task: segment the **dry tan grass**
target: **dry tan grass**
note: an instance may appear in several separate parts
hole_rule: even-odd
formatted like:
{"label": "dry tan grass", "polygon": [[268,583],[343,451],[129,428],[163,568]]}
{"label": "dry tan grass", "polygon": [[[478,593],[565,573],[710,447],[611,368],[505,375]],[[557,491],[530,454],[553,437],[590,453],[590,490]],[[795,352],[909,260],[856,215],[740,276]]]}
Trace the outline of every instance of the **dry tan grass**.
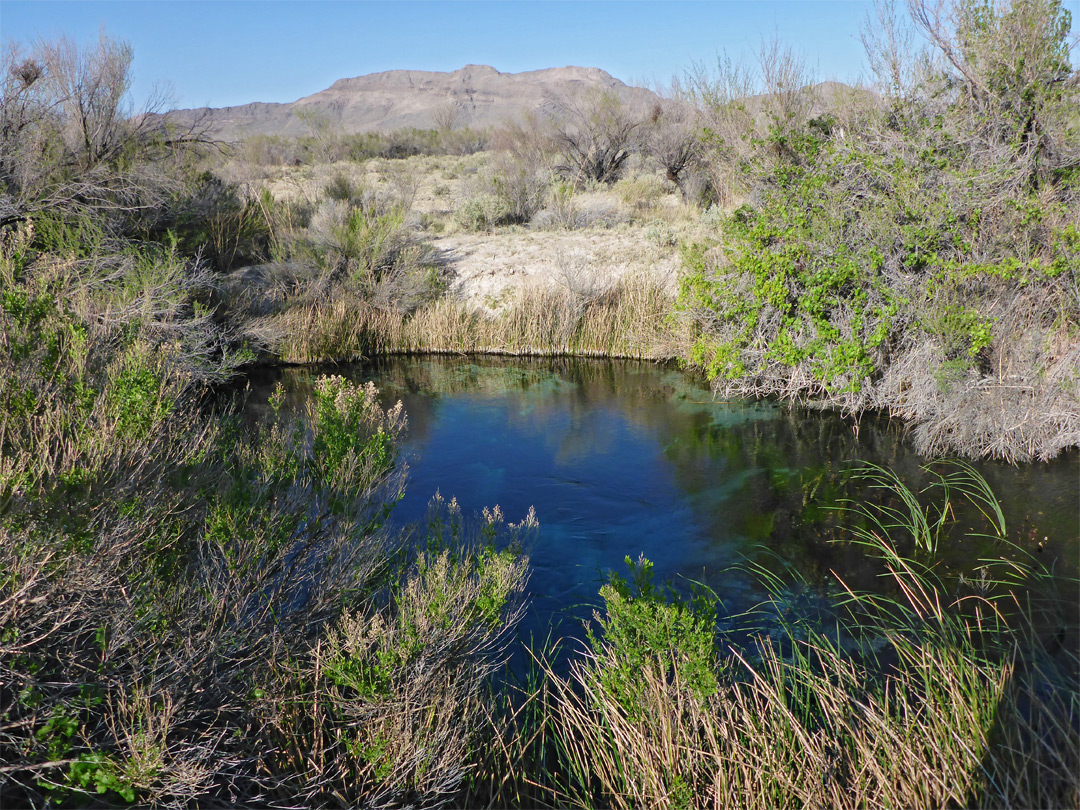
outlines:
{"label": "dry tan grass", "polygon": [[531,355],[576,355],[666,359],[676,355],[679,336],[666,325],[671,300],[665,290],[651,279],[638,277],[624,280],[589,301],[560,287],[528,287],[513,304],[500,314],[486,314],[450,297],[442,298],[407,316],[374,308],[366,303],[333,296],[328,304],[308,304],[253,325],[263,333],[281,335],[275,351],[286,362],[305,363],[332,360],[351,360],[382,353],[477,353]]}
{"label": "dry tan grass", "polygon": [[[1015,672],[1012,664],[982,665],[950,650],[910,649],[899,676],[881,695],[862,697],[866,674],[829,651],[819,650],[824,674],[806,673],[768,649],[757,666],[739,661],[744,678],[703,704],[674,682],[660,680],[650,669],[643,672],[640,697],[648,712],[634,719],[599,691],[599,684],[582,669],[575,674],[576,684],[561,684],[559,718],[580,772],[598,779],[614,807],[679,807],[730,807],[936,807],[969,804],[973,796],[985,796],[975,803],[993,807],[1007,796],[1016,807],[1074,806],[1078,785],[1067,777],[1075,761],[1051,773],[1024,783],[993,785],[988,777],[1017,772],[1007,758],[1029,759],[1032,740],[1024,737],[1048,726],[1067,742],[1062,750],[1075,752],[1075,735],[1060,718],[1071,709],[1053,698],[1029,710],[1028,723],[1008,694]],[[819,708],[820,719],[809,721],[791,710],[790,689],[806,689]],[[990,747],[990,734],[996,714],[1021,724],[1009,732],[1011,745]],[[1018,773],[1038,774],[1029,761]],[[1027,757],[1011,746],[1018,744],[1029,750]]]}

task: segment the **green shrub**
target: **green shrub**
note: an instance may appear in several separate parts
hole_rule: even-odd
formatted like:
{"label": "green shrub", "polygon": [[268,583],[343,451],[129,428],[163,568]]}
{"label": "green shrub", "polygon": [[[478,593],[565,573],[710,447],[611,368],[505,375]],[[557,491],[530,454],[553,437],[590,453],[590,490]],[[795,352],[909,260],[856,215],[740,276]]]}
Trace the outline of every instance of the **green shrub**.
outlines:
{"label": "green shrub", "polygon": [[140,226],[141,233],[170,247],[187,258],[202,257],[223,274],[237,266],[263,261],[269,254],[272,236],[265,200],[241,190],[238,185],[226,181],[209,171],[204,171],[189,182],[165,204],[148,213]]}
{"label": "green shrub", "polygon": [[[698,334],[684,356],[730,394],[808,397],[842,408],[885,408],[917,423],[913,435],[922,453],[993,454],[1013,460],[1052,456],[1068,445],[1079,415],[1061,381],[1069,375],[1060,339],[1080,322],[1076,301],[1077,253],[1072,233],[1076,196],[1064,169],[1078,142],[1065,110],[1076,102],[1074,72],[1061,58],[1069,15],[1055,0],[997,5],[956,2],[945,16],[916,1],[910,10],[929,43],[922,69],[889,74],[888,33],[867,38],[887,91],[883,98],[854,92],[825,103],[830,109],[812,119],[802,90],[777,89],[760,98],[760,116],[726,93],[738,77],[731,66],[703,101],[718,128],[710,135],[714,175],[735,178],[748,197],[731,215],[709,214],[719,226],[714,249],[686,257],[679,307]],[[963,48],[943,54],[950,42],[964,42]]]}
{"label": "green shrub", "polygon": [[650,708],[641,703],[638,688],[643,671],[647,670],[661,680],[668,680],[677,669],[684,685],[698,700],[705,700],[716,691],[718,662],[715,646],[715,596],[700,590],[689,600],[679,599],[669,585],[661,589],[652,583],[652,562],[642,557],[635,561],[625,558],[631,577],[629,582],[612,572],[600,592],[605,604],[605,613],[594,618],[601,634],[588,630],[589,643],[602,667],[600,681],[609,697],[619,703],[631,718],[643,719]]}
{"label": "green shrub", "polygon": [[39,484],[50,476],[89,481],[109,458],[152,442],[174,418],[180,402],[192,396],[205,380],[227,378],[235,362],[214,323],[198,315],[204,280],[184,262],[151,246],[120,248],[120,252],[85,262],[35,252],[30,228],[8,237],[0,248],[0,322],[7,339],[0,350],[1,404],[11,419],[4,431],[0,491]]}
{"label": "green shrub", "polygon": [[380,408],[375,387],[370,383],[363,387],[354,386],[338,376],[322,377],[317,383],[309,413],[309,426],[313,433],[310,462],[316,478],[326,486],[334,486],[346,491],[368,484],[364,478],[356,478],[356,472],[362,461],[365,476],[381,477],[390,471],[396,461],[396,437],[404,428],[406,420],[400,401],[393,409],[385,412]]}
{"label": "green shrub", "polygon": [[[547,785],[555,802],[592,806],[789,807],[944,806],[1069,806],[1079,793],[1080,736],[1073,682],[1080,660],[1034,630],[1048,615],[1076,630],[1075,612],[1058,588],[1075,589],[1076,582],[1057,577],[1009,540],[997,499],[972,468],[956,464],[937,476],[930,489],[937,494],[928,504],[888,470],[865,468],[852,473],[877,491],[851,505],[855,539],[895,586],[891,594],[856,592],[842,583],[817,620],[791,613],[789,596],[771,573],[762,576],[765,599],[741,624],[747,631],[716,631],[710,606],[663,599],[651,583],[648,561],[631,564],[633,584],[605,585],[604,640],[591,638],[592,655],[572,664],[568,675],[542,663],[548,687],[537,700],[551,722],[534,732],[553,735],[558,758],[548,759]],[[975,579],[958,578],[937,564],[937,544],[942,528],[967,506],[983,514],[986,523],[967,531],[997,538],[1000,545]]]}
{"label": "green shrub", "polygon": [[116,426],[117,431],[124,440],[137,442],[145,440],[159,424],[170,416],[176,403],[159,370],[147,367],[143,358],[129,360],[110,381],[107,391],[105,401]]}
{"label": "green shrub", "polygon": [[[351,802],[374,801],[388,804],[408,796],[434,798],[455,791],[483,754],[492,699],[485,687],[487,677],[503,665],[507,633],[520,617],[528,563],[521,545],[537,527],[532,513],[519,525],[505,525],[497,508],[464,529],[464,534],[449,530],[460,518],[453,505],[437,497],[432,501],[429,544],[399,576],[390,577],[390,602],[384,607],[346,610],[322,638],[304,667],[293,672],[292,690],[282,696],[273,731],[285,742],[275,759],[302,784],[319,783]],[[322,684],[313,698],[320,721],[312,724],[304,683]],[[304,753],[315,748],[326,749],[329,755],[318,763]]]}
{"label": "green shrub", "polygon": [[[724,224],[731,247],[721,267],[706,261],[704,252],[689,257],[688,273],[681,283],[680,304],[684,310],[711,312],[725,324],[721,329],[703,333],[692,348],[691,361],[704,367],[709,376],[734,379],[767,375],[772,364],[791,369],[806,368],[827,391],[857,392],[880,371],[879,350],[891,335],[891,321],[897,310],[896,297],[880,277],[881,254],[872,244],[860,254],[834,238],[844,227],[840,212],[822,192],[827,169],[805,169],[796,165],[785,171],[775,190],[767,192],[761,209],[738,208]],[[809,137],[789,144],[809,161],[817,161],[826,150],[818,139]]]}
{"label": "green shrub", "polygon": [[327,198],[356,205],[363,200],[363,189],[355,186],[346,174],[338,172],[324,188],[324,192]]}
{"label": "green shrub", "polygon": [[[213,781],[234,766],[208,763],[232,750],[225,760],[265,737],[254,719],[266,707],[252,693],[283,699],[280,669],[308,651],[330,621],[398,579],[401,561],[379,529],[399,492],[392,477],[402,413],[380,411],[375,392],[334,378],[317,383],[317,402],[299,417],[286,413],[277,399],[272,423],[251,435],[236,431],[233,423],[191,410],[191,401],[163,398],[160,392],[178,390],[167,365],[153,370],[134,344],[108,367],[101,403],[117,437],[80,462],[101,472],[85,483],[45,473],[31,497],[6,498],[0,517],[0,618],[5,629],[0,665],[5,684],[27,697],[5,710],[0,749],[13,768],[5,772],[4,799],[17,802],[86,801],[99,794],[109,800],[157,804],[213,794]],[[53,412],[70,412],[72,402],[54,398],[48,403]],[[483,599],[468,615],[487,628]],[[214,687],[193,694],[189,684],[212,681]],[[493,567],[484,582],[501,582]]]}
{"label": "green shrub", "polygon": [[488,230],[507,221],[509,214],[509,209],[505,202],[494,194],[483,193],[470,197],[455,209],[454,216],[455,221],[463,230],[478,231]]}

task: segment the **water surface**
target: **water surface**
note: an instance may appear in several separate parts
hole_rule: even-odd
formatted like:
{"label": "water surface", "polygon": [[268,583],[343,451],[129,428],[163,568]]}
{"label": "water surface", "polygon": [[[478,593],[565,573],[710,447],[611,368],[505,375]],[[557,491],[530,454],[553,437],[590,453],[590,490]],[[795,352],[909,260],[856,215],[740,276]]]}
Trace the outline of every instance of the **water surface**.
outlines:
{"label": "water surface", "polygon": [[[827,541],[844,537],[828,507],[852,490],[843,487],[843,471],[858,459],[890,468],[915,486],[925,481],[918,468],[927,461],[910,452],[901,424],[867,416],[858,421],[768,401],[718,401],[697,378],[674,369],[627,361],[430,357],[388,358],[361,365],[270,372],[256,383],[251,407],[257,410],[279,377],[295,401],[309,395],[312,382],[320,373],[336,373],[359,382],[374,381],[388,405],[402,399],[410,422],[403,455],[409,466],[409,484],[393,518],[399,525],[422,524],[431,496],[455,497],[466,514],[499,504],[509,521],[518,521],[533,506],[542,529],[532,552],[531,609],[523,631],[544,634],[553,623],[559,632],[570,632],[590,615],[606,570],[625,571],[624,558],[643,555],[654,562],[657,577],[699,581],[711,586],[722,600],[722,615],[738,614],[762,598],[760,582],[739,568],[749,558],[817,584],[835,583],[835,575],[854,587],[877,587],[879,570],[857,546]],[[1075,573],[1080,552],[1080,456],[1074,451],[1051,463],[1014,467],[989,462],[976,465],[1002,500],[1012,536],[1045,560]],[[939,564],[957,571],[972,570],[980,556],[999,553],[989,541],[957,540],[943,550]]]}

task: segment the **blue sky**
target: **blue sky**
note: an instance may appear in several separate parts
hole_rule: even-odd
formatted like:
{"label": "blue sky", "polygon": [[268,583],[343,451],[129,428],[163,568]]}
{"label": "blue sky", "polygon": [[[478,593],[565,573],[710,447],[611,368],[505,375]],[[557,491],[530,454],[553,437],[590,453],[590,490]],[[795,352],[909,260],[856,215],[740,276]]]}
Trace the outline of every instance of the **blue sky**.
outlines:
{"label": "blue sky", "polygon": [[109,36],[129,41],[135,50],[133,98],[145,99],[156,82],[168,82],[177,107],[222,106],[258,101],[288,102],[323,89],[337,79],[399,68],[450,71],[469,63],[489,64],[506,73],[574,64],[602,68],[624,81],[641,84],[682,74],[697,61],[714,66],[718,52],[752,59],[762,39],[777,35],[806,57],[820,79],[853,80],[866,72],[858,31],[870,4],[859,0],[727,0],[723,2],[362,2],[351,0],[274,1],[260,0],[149,0],[118,2],[54,0],[1,0],[0,33],[4,41],[29,42],[63,33],[81,43],[92,43],[102,25]]}

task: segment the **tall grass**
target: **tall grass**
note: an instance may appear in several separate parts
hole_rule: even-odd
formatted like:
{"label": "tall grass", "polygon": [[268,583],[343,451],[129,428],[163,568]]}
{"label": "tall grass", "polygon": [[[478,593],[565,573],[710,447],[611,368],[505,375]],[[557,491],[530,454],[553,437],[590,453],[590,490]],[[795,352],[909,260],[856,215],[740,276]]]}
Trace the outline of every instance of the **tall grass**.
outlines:
{"label": "tall grass", "polygon": [[267,335],[276,355],[286,362],[308,363],[330,360],[350,360],[378,354],[397,353],[477,353],[551,356],[558,355],[658,358],[675,356],[674,337],[666,321],[671,301],[661,285],[645,276],[623,280],[606,292],[587,300],[559,287],[527,287],[513,304],[497,315],[479,311],[464,302],[445,296],[410,314],[393,313],[345,296],[329,296],[329,301],[304,304],[251,325],[252,332]]}
{"label": "tall grass", "polygon": [[[948,586],[926,550],[913,560],[897,552],[900,535],[924,536],[920,519],[898,522],[899,511],[858,506],[863,522],[857,536],[898,589],[895,599],[848,591],[834,603],[835,626],[779,622],[747,643],[721,634],[708,657],[672,617],[693,615],[690,605],[667,601],[640,576],[634,593],[605,588],[606,611],[596,616],[605,633],[564,677],[547,665],[546,703],[562,757],[549,782],[554,798],[578,806],[649,807],[1075,807],[1080,797],[1080,699],[1075,685],[1079,663],[1075,647],[1076,617],[1059,611],[1049,625],[1038,609],[1048,604],[1054,578],[1037,566],[1001,559],[984,561],[985,573],[977,582]],[[977,476],[962,467],[950,474],[950,495],[993,506]],[[892,473],[870,469],[875,485],[892,487],[907,506],[919,501]],[[762,605],[763,615],[782,616],[779,592]],[[715,678],[702,680],[705,662]]]}
{"label": "tall grass", "polygon": [[[233,369],[229,339],[205,312],[199,268],[165,251],[126,250],[87,257],[36,251],[25,228],[0,244],[0,450],[0,801],[6,806],[86,805],[95,801],[174,807],[219,803],[395,806],[414,804],[629,806],[916,806],[1057,807],[1080,801],[1080,706],[1075,605],[1052,599],[1060,582],[1010,545],[1001,509],[983,480],[962,464],[937,475],[934,504],[879,467],[861,470],[863,484],[895,498],[854,503],[854,539],[879,561],[896,597],[840,589],[827,624],[786,619],[784,593],[776,590],[750,619],[751,636],[714,633],[714,603],[706,593],[686,601],[652,584],[647,560],[606,584],[586,650],[558,670],[541,651],[521,684],[505,676],[505,665],[529,576],[524,545],[536,522],[508,525],[496,509],[469,526],[455,505],[438,499],[417,543],[385,528],[403,482],[395,451],[405,418],[400,408],[381,410],[374,389],[323,377],[304,411],[290,415],[275,393],[268,423],[247,433],[232,413],[207,407],[206,387]],[[341,350],[645,354],[669,336],[661,319],[668,302],[651,282],[632,280],[594,299],[538,289],[494,319],[441,300],[407,317],[339,299],[279,317],[308,317],[293,350],[299,359],[324,359]],[[981,513],[1003,553],[966,578],[941,570],[935,554],[962,501]]]}

